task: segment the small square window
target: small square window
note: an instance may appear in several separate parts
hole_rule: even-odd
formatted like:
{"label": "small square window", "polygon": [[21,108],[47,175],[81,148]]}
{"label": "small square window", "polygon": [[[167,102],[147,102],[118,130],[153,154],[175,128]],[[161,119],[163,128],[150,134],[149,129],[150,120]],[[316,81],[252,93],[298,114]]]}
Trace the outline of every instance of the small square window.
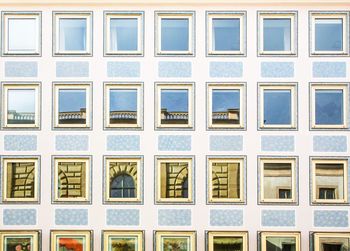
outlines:
{"label": "small square window", "polygon": [[126,251],[132,250],[133,251],[144,251],[144,239],[145,235],[144,231],[130,230],[102,230],[102,240],[103,246],[102,250],[105,251],[115,251],[119,250],[122,251],[123,249]]}
{"label": "small square window", "polygon": [[93,251],[93,235],[94,235],[92,230],[51,230],[50,233],[50,251],[60,251],[65,250],[63,251],[74,250],[89,251]]}
{"label": "small square window", "polygon": [[344,203],[348,202],[347,180],[348,166],[348,161],[345,159],[318,159],[312,158],[312,204],[325,203],[331,204]]}
{"label": "small square window", "polygon": [[194,12],[183,12],[179,13],[175,12],[169,12],[165,13],[161,12],[156,12],[156,45],[156,55],[194,55]]}
{"label": "small square window", "polygon": [[58,12],[54,12],[54,55],[58,56],[61,55],[74,55],[87,56],[92,55],[92,12],[79,12],[75,13],[69,12],[60,13]]}
{"label": "small square window", "polygon": [[155,231],[154,234],[155,247],[154,251],[169,251],[176,250],[176,249],[180,251],[196,251],[196,232],[194,231]]}
{"label": "small square window", "polygon": [[293,157],[294,158],[259,158],[259,181],[260,179],[259,202],[262,203],[297,203],[297,191],[296,187],[297,181],[296,174],[297,170],[296,165],[297,160]]}
{"label": "small square window", "polygon": [[314,234],[313,232],[314,246],[314,251],[342,251],[349,250],[350,246],[350,233],[346,232],[315,232]]}
{"label": "small square window", "polygon": [[155,92],[156,100],[155,112],[156,116],[156,129],[162,129],[170,128],[193,129],[194,127],[194,88],[193,84],[189,83],[156,83],[156,94]]}
{"label": "small square window", "polygon": [[21,250],[40,251],[41,249],[41,231],[35,230],[1,230],[0,232],[0,236],[1,250],[4,251],[16,250]]}
{"label": "small square window", "polygon": [[300,239],[300,233],[298,232],[283,232],[279,231],[281,232],[261,232],[259,233],[261,242],[261,251],[284,250],[282,251],[287,250],[299,251],[301,250]]}
{"label": "small square window", "polygon": [[258,12],[259,26],[259,55],[263,56],[266,55],[286,55],[295,56],[297,53],[297,12]]}
{"label": "small square window", "polygon": [[277,84],[263,83],[259,83],[259,129],[296,129],[297,125],[297,87],[295,83],[285,83]]}
{"label": "small square window", "polygon": [[348,27],[349,17],[349,12],[336,12],[332,13],[326,12],[310,12],[310,18],[311,24],[310,31],[311,55],[348,55],[349,53]]}
{"label": "small square window", "polygon": [[2,84],[3,94],[3,107],[2,105],[3,110],[2,114],[3,120],[3,128],[39,128],[40,126],[40,83],[11,83],[7,82]]}
{"label": "small square window", "polygon": [[242,251],[248,251],[248,232],[223,231],[208,231],[206,236],[207,240],[207,251],[227,250]]}

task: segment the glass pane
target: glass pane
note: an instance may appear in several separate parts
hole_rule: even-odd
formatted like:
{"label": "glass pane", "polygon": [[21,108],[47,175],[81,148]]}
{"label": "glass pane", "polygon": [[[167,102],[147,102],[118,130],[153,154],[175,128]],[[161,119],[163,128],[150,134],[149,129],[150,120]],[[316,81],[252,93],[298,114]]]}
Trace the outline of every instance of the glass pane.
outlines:
{"label": "glass pane", "polygon": [[161,165],[160,178],[160,198],[188,198],[189,194],[188,179],[188,168],[189,166],[187,162],[175,162],[165,163],[166,162],[159,164]]}
{"label": "glass pane", "polygon": [[213,35],[212,42],[213,46],[213,50],[218,51],[239,51],[240,49],[240,19],[236,18],[227,19],[219,18],[216,18],[212,19],[212,25],[213,29],[212,31]]}
{"label": "glass pane", "polygon": [[181,19],[161,18],[161,51],[189,51],[189,19],[185,18]]}
{"label": "glass pane", "polygon": [[86,18],[76,18],[72,19],[66,18],[62,18],[60,19],[59,20],[59,49],[62,51],[86,51],[86,44],[87,40],[86,36],[87,22]]}
{"label": "glass pane", "polygon": [[110,105],[109,109],[110,115],[110,123],[113,124],[137,124],[137,89],[112,89],[109,94],[110,96]]}
{"label": "glass pane", "polygon": [[338,164],[328,163],[326,164],[316,164],[316,179],[317,199],[344,199],[344,169],[343,164]]}
{"label": "glass pane", "polygon": [[60,89],[59,92],[58,102],[59,108],[59,124],[86,124],[86,89]]}
{"label": "glass pane", "polygon": [[239,124],[240,120],[240,90],[220,90],[216,89],[212,91],[212,124]]}
{"label": "glass pane", "polygon": [[315,110],[315,119],[316,125],[340,125],[344,123],[343,114],[343,90],[315,90],[315,103],[316,101]]}
{"label": "glass pane", "polygon": [[290,125],[292,117],[291,106],[291,90],[264,90],[264,118],[264,122],[263,120],[264,125]]}
{"label": "glass pane", "polygon": [[20,51],[34,51],[37,49],[37,45],[38,41],[37,42],[38,35],[37,24],[37,20],[33,18],[29,19],[9,18],[8,21],[8,50],[13,52]]}
{"label": "glass pane", "polygon": [[188,124],[188,116],[189,106],[188,102],[189,96],[189,91],[186,89],[183,90],[179,89],[161,89],[161,124]]}
{"label": "glass pane", "polygon": [[292,199],[291,193],[292,189],[292,167],[290,163],[265,163],[264,166],[263,178],[264,184],[263,183],[264,189],[264,199]]}
{"label": "glass pane", "polygon": [[328,251],[348,251],[350,247],[349,242],[349,238],[339,237],[321,237],[319,240],[320,245],[319,250]]}
{"label": "glass pane", "polygon": [[243,251],[243,238],[241,237],[218,236],[214,236],[213,239],[213,250],[218,251],[231,251],[229,250],[236,251]]}
{"label": "glass pane", "polygon": [[263,22],[264,36],[263,41],[264,39],[264,51],[290,51],[291,49],[291,19],[289,18],[278,18],[274,19],[270,18],[264,18]]}
{"label": "glass pane", "polygon": [[343,20],[341,19],[316,19],[315,22],[315,50],[318,51],[342,51],[343,49]]}
{"label": "glass pane", "polygon": [[296,251],[296,239],[293,237],[267,237],[266,240],[266,251]]}
{"label": "glass pane", "polygon": [[137,18],[115,18],[110,20],[110,49],[113,51],[137,51],[138,47],[138,22]]}
{"label": "glass pane", "polygon": [[225,163],[220,162],[212,164],[212,198],[224,198],[239,199],[241,194],[240,187],[241,186],[240,181],[241,174],[240,173],[240,163]]}
{"label": "glass pane", "polygon": [[7,104],[8,108],[7,115],[7,124],[35,124],[35,90],[25,89],[9,89],[8,91]]}

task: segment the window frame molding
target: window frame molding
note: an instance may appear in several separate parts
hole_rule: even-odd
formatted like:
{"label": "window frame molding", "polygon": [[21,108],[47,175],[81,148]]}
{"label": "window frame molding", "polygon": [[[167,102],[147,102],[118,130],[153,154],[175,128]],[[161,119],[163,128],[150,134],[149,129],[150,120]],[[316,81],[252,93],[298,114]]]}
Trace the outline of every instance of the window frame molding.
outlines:
{"label": "window frame molding", "polygon": [[101,239],[102,245],[102,250],[109,250],[109,239],[112,237],[123,237],[128,238],[126,237],[132,236],[137,238],[138,250],[143,251],[145,247],[145,231],[143,230],[102,230],[102,235]]}
{"label": "window frame molding", "polygon": [[269,237],[279,237],[283,238],[284,237],[291,238],[295,238],[295,244],[296,248],[295,251],[301,251],[301,233],[296,231],[260,231],[262,232],[258,232],[260,241],[260,250],[263,251],[267,251],[266,246],[266,239]]}
{"label": "window frame molding", "polygon": [[192,251],[196,251],[197,249],[196,250],[197,244],[196,246],[197,240],[197,231],[191,231],[187,230],[183,231],[179,230],[154,230],[153,233],[153,245],[154,251],[163,251],[163,249],[161,246],[163,236],[164,237],[172,238],[181,237],[185,237],[189,239],[190,250]]}
{"label": "window frame molding", "polygon": [[314,251],[322,251],[320,248],[320,238],[346,238],[350,240],[350,232],[342,232],[336,231],[338,232],[315,232],[311,233],[311,237],[314,245]]}
{"label": "window frame molding", "polygon": [[242,251],[248,251],[249,241],[249,235],[248,231],[232,231],[217,230],[213,231],[205,231],[206,246],[206,250],[209,251],[215,251],[213,247],[214,242],[213,241],[215,236],[224,237],[235,237],[242,238],[243,240]]}
{"label": "window frame molding", "polygon": [[88,251],[92,251],[93,249],[93,230],[63,230],[53,229],[55,230],[50,230],[50,239],[49,243],[51,251],[59,251],[57,248],[57,237],[61,238],[74,237],[84,237],[86,242],[84,243],[87,245],[84,245],[84,250]]}
{"label": "window frame molding", "polygon": [[3,244],[6,237],[24,237],[31,238],[32,240],[31,244],[30,242],[31,250],[34,251],[40,251],[41,249],[41,245],[42,231],[40,230],[25,230],[19,229],[21,230],[15,230],[12,229],[8,230],[0,230],[0,241],[1,245]]}

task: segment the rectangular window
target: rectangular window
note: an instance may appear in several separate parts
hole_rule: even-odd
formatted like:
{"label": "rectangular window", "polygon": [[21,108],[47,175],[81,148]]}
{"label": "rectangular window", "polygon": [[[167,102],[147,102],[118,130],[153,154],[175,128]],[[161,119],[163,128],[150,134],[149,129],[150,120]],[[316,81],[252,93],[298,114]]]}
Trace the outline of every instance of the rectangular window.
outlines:
{"label": "rectangular window", "polygon": [[105,12],[105,55],[143,55],[143,12],[132,12],[128,13],[118,12]]}
{"label": "rectangular window", "polygon": [[156,55],[194,55],[194,12],[185,12],[181,13],[173,12],[156,12],[156,45]]}
{"label": "rectangular window", "polygon": [[261,251],[273,251],[277,250],[284,251],[299,251],[301,250],[300,239],[300,232],[283,232],[279,231],[281,232],[261,232],[259,233],[261,242]]}
{"label": "rectangular window", "polygon": [[41,232],[36,230],[1,230],[0,233],[0,237],[1,249],[5,251],[6,250],[24,250],[37,251],[41,250]]}
{"label": "rectangular window", "polygon": [[348,55],[349,53],[348,27],[349,17],[349,12],[336,12],[332,13],[328,12],[310,12],[310,20],[311,24],[310,31],[311,51],[311,55]]}
{"label": "rectangular window", "polygon": [[222,13],[218,12],[207,12],[207,40],[208,38],[207,45],[207,55],[245,55],[245,28],[246,22],[245,18],[246,14],[245,12],[226,12]]}
{"label": "rectangular window", "polygon": [[347,181],[348,165],[348,161],[345,159],[317,159],[313,158],[312,161],[312,186],[313,190],[312,195],[312,203],[316,204],[319,203],[329,203],[333,204],[340,203],[347,203],[348,201]]}
{"label": "rectangular window", "polygon": [[297,12],[258,12],[259,28],[259,55],[297,55]]}
{"label": "rectangular window", "polygon": [[117,251],[118,249],[121,251],[125,250],[126,251],[143,251],[144,243],[144,235],[145,235],[144,231],[124,230],[103,230],[102,232],[103,250],[110,251]]}
{"label": "rectangular window", "polygon": [[155,231],[154,233],[155,247],[155,251],[170,251],[178,249],[180,251],[196,251],[196,232],[194,231]]}
{"label": "rectangular window", "polygon": [[50,233],[50,250],[53,251],[75,250],[92,251],[93,249],[92,243],[93,239],[93,235],[92,231],[88,230],[51,230]]}
{"label": "rectangular window", "polygon": [[92,12],[54,12],[54,55],[92,55]]}
{"label": "rectangular window", "polygon": [[207,251],[223,251],[227,250],[240,251],[248,251],[248,232],[223,231],[208,231],[206,234],[207,242],[206,240],[207,246]]}
{"label": "rectangular window", "polygon": [[3,95],[2,106],[3,110],[2,114],[3,120],[3,128],[40,128],[40,105],[41,101],[40,92],[40,83],[22,83],[24,82],[13,83],[7,82],[2,84]]}
{"label": "rectangular window", "polygon": [[349,250],[350,246],[350,233],[346,232],[315,232],[314,234],[313,232],[314,247],[314,251],[342,251]]}

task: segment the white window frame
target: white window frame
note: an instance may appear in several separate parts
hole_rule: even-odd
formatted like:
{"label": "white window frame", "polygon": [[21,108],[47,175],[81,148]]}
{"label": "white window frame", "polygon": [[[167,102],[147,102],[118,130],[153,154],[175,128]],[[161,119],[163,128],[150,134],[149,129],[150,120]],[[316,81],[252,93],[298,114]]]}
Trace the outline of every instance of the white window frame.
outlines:
{"label": "white window frame", "polygon": [[296,242],[295,243],[296,248],[295,251],[301,251],[301,236],[300,232],[284,232],[280,231],[278,232],[260,232],[261,244],[261,251],[267,251],[266,244],[267,238],[270,237],[279,237],[284,238],[282,237],[291,238],[295,238]]}
{"label": "white window frame", "polygon": [[[155,125],[156,129],[172,129],[177,128],[185,130],[186,129],[193,129],[194,127],[194,83],[155,83],[155,115],[156,121],[155,119],[156,124]],[[161,90],[164,90],[162,89],[179,90],[188,89],[188,124],[162,124],[161,121]]]}
{"label": "white window frame", "polygon": [[314,251],[320,251],[324,250],[320,248],[320,239],[323,238],[347,238],[349,242],[350,237],[350,233],[348,232],[315,232],[313,233],[314,247]]}
{"label": "white window frame", "polygon": [[[68,82],[54,82],[53,87],[53,127],[56,128],[83,128],[90,129],[92,126],[92,87],[91,83],[85,82],[86,83]],[[81,124],[59,124],[59,90],[61,90],[62,89],[67,89],[71,90],[80,89],[84,89],[86,93],[86,121],[85,125]]]}
{"label": "white window frame", "polygon": [[[348,164],[349,164],[347,159],[332,159],[316,158],[312,158],[311,160],[312,188],[312,203],[315,204],[344,204],[348,203]],[[345,198],[333,199],[318,199],[317,196],[316,172],[316,165],[319,164],[342,164],[343,166],[343,197]],[[327,185],[323,186],[326,187],[330,187]]]}
{"label": "white window frame", "polygon": [[[259,111],[259,129],[296,129],[297,127],[297,84],[295,83],[259,83]],[[264,124],[264,91],[267,90],[289,90],[291,93],[291,122],[289,125],[279,124],[274,124],[270,125],[268,124]]]}
{"label": "white window frame", "polygon": [[[2,18],[3,24],[2,39],[3,37],[2,48],[2,52],[4,56],[19,55],[40,56],[41,54],[41,12],[4,12]],[[36,48],[33,50],[18,50],[13,51],[9,49],[8,36],[9,35],[8,30],[9,32],[8,21],[10,19],[35,19],[37,27],[37,33],[36,43],[37,41]]]}
{"label": "white window frame", "polygon": [[[18,238],[22,237],[23,238],[27,238],[31,239],[30,245],[31,251],[40,251],[41,247],[41,242],[42,234],[40,230],[26,230],[18,229],[20,230],[15,230],[11,227],[10,230],[0,230],[0,242],[3,249],[4,249],[3,246],[5,246],[6,239],[9,238]],[[27,217],[22,214],[21,213],[21,217]]]}
{"label": "white window frame", "polygon": [[[207,14],[207,26],[208,24],[207,33],[207,54],[210,55],[240,55],[244,56],[246,50],[245,46],[246,40],[245,38],[246,34],[246,13],[244,12],[234,12],[230,13],[230,12],[225,13],[215,12],[210,12],[208,13]],[[214,50],[212,40],[213,42],[213,27],[212,23],[214,18],[223,19],[239,19],[240,23],[240,50],[236,50],[220,51]]]}
{"label": "white window frame", "polygon": [[[156,36],[155,40],[156,48],[156,55],[160,56],[163,55],[177,55],[190,56],[194,55],[195,38],[194,29],[194,17],[195,19],[194,14],[193,12],[157,12],[155,13],[156,19],[155,36]],[[188,50],[186,51],[164,51],[160,48],[162,48],[161,43],[161,21],[163,18],[180,19],[184,19],[184,18],[189,20],[189,33]]]}
{"label": "white window frame", "polygon": [[[311,122],[311,129],[346,129],[348,128],[349,112],[349,84],[347,83],[311,83],[310,92],[311,100],[310,100]],[[316,107],[315,103],[316,101],[315,96],[316,90],[342,90],[343,92],[343,124],[335,125],[317,125],[316,122]]]}
{"label": "white window frame", "polygon": [[[258,54],[261,56],[276,56],[280,55],[289,56],[296,56],[297,54],[297,16],[296,12],[258,12],[258,35],[259,33],[258,40]],[[277,18],[275,19],[282,18],[289,18],[291,21],[291,34],[290,38],[291,42],[291,46],[290,51],[264,51],[264,20],[265,18],[269,19]]]}
{"label": "white window frame", "polygon": [[215,251],[214,248],[214,238],[217,237],[223,237],[242,238],[243,241],[242,246],[242,251],[248,251],[248,232],[228,231],[207,231],[206,236],[207,240],[206,245],[207,243],[207,251]]}
{"label": "white window frame", "polygon": [[[92,25],[93,27],[92,18],[92,12],[53,12],[53,20],[54,24],[53,31],[53,44],[54,56],[74,55],[81,56],[91,56],[92,54]],[[60,50],[60,43],[59,45],[60,37],[60,28],[59,23],[60,19],[83,19],[81,18],[86,19],[86,50],[84,51],[76,50],[78,51],[70,51]]]}
{"label": "white window frame", "polygon": [[[105,45],[105,54],[106,56],[113,55],[143,55],[143,41],[144,37],[143,24],[144,17],[143,16],[143,12],[105,12],[105,37],[104,41]],[[138,24],[137,41],[137,45],[138,49],[134,51],[130,50],[128,51],[122,50],[124,51],[112,50],[111,51],[110,40],[110,23],[111,19],[125,19],[127,18],[131,18],[135,19],[136,17]]]}
{"label": "white window frame", "polygon": [[[315,56],[320,55],[333,55],[344,56],[349,55],[349,38],[348,40],[349,32],[349,25],[348,27],[349,19],[349,12],[332,12],[334,13],[326,12],[311,12],[309,13],[310,17],[310,23],[311,21],[310,30],[310,46],[311,52],[310,54]],[[315,48],[316,41],[315,32],[315,27],[316,19],[342,19],[343,27],[343,35],[342,39],[343,45],[343,50],[341,51],[317,51]]]}
{"label": "white window frame", "polygon": [[[41,108],[41,98],[40,83],[34,82],[5,82],[3,83],[2,84],[2,109],[3,107],[2,117],[3,121],[2,126],[4,128],[40,128]],[[8,124],[8,91],[11,90],[17,90],[34,90],[35,92],[35,123],[33,124]]]}

